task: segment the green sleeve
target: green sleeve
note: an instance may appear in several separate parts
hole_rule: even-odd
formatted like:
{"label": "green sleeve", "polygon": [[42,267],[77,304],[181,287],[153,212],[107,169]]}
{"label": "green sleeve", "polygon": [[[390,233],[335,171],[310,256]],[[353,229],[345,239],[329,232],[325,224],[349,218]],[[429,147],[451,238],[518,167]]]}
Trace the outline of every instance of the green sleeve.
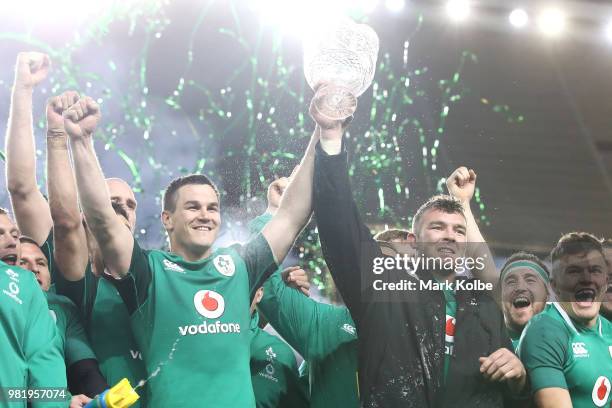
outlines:
{"label": "green sleeve", "polygon": [[138,242],[134,239],[133,249],[128,274],[121,279],[116,279],[108,275],[104,275],[116,287],[124,302],[130,315],[134,313],[147,299],[148,293],[152,280],[152,273],[148,259],[148,253],[139,246]]}
{"label": "green sleeve", "polygon": [[248,228],[250,235],[250,239],[257,235],[257,233],[261,232],[265,226],[272,218],[272,214],[267,213],[263,213],[249,222]]}
{"label": "green sleeve", "polygon": [[67,319],[66,336],[64,350],[66,366],[68,367],[81,360],[88,359],[97,359],[92,349],[87,338],[83,325],[79,317],[78,311],[74,305],[70,303],[65,303],[61,306],[64,306]]}
{"label": "green sleeve", "polygon": [[[345,341],[343,337],[351,336],[350,330],[354,332],[354,324],[347,309],[314,301],[297,290],[286,285],[282,278],[280,270],[272,275],[264,285],[264,295],[258,307],[278,333],[307,360],[323,356],[334,350]],[[342,327],[347,327],[346,331],[342,331]]]}
{"label": "green sleeve", "polygon": [[246,244],[238,247],[238,252],[245,262],[249,280],[250,296],[252,297],[257,289],[262,286],[265,281],[278,267],[274,259],[271,248],[263,235],[259,233]]}
{"label": "green sleeve", "polygon": [[69,298],[76,306],[79,311],[81,311],[82,315],[88,318],[93,307],[97,285],[97,278],[93,275],[90,264],[87,265],[84,277],[77,281],[70,281],[65,278],[55,262],[54,257],[54,241],[52,231],[45,242],[41,247],[41,249],[47,258],[51,277],[51,281],[53,285],[55,293]]}
{"label": "green sleeve", "polygon": [[[67,389],[66,368],[59,350],[55,345],[57,333],[55,324],[50,315],[47,302],[43,293],[34,278],[33,273],[23,274],[24,282],[28,282],[31,295],[28,304],[27,322],[23,344],[23,350],[28,370],[28,388],[32,389],[54,387]],[[68,405],[65,401],[52,403],[46,402],[31,403],[33,407],[39,406],[52,407],[64,407]]]}
{"label": "green sleeve", "polygon": [[569,340],[569,334],[563,324],[547,316],[540,316],[526,327],[526,332],[519,346],[518,353],[528,373],[531,383],[532,392],[547,388],[568,388],[563,370],[567,359],[567,348]]}

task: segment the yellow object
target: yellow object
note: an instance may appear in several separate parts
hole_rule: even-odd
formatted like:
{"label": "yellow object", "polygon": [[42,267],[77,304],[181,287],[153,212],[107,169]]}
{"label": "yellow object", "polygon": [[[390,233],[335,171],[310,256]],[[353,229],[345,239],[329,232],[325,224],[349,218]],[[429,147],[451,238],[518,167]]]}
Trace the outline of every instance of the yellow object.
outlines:
{"label": "yellow object", "polygon": [[124,377],[121,381],[111,388],[108,391],[104,397],[104,401],[107,408],[127,408],[134,404],[139,398],[139,396],[132,387],[128,379]]}

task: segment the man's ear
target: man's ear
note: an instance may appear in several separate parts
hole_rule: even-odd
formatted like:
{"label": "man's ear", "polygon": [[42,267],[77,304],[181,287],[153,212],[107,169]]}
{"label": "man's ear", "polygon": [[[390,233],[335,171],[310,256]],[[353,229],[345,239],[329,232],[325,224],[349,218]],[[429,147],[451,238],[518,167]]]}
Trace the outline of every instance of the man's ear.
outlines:
{"label": "man's ear", "polygon": [[406,237],[406,242],[412,244],[416,243],[416,236],[413,232],[409,232],[407,236]]}
{"label": "man's ear", "polygon": [[160,218],[165,230],[169,232],[173,230],[173,224],[170,211],[164,210],[161,214]]}

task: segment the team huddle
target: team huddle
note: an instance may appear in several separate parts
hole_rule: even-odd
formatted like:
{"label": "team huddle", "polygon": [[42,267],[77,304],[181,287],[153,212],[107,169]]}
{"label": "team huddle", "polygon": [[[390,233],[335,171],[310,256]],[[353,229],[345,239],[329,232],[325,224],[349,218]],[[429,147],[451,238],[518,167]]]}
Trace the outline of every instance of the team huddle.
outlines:
{"label": "team huddle", "polygon": [[[415,212],[409,229],[389,229],[373,235],[361,217],[353,197],[344,132],[349,123],[329,119],[311,104],[309,113],[315,124],[308,146],[291,176],[274,180],[267,189],[267,211],[249,222],[249,241],[225,247],[214,245],[221,226],[220,194],[214,182],[200,173],[176,178],[164,189],[160,219],[168,235],[169,250],[143,249],[134,237],[137,219],[137,199],[128,183],[118,178],[105,178],[94,149],[93,136],[102,119],[101,109],[93,98],[69,90],[48,100],[46,108],[46,195],[39,189],[36,178],[36,150],[32,120],[32,97],[35,86],[45,79],[51,66],[47,55],[27,51],[18,55],[6,139],[6,178],[13,211],[0,210],[0,406],[82,407],[126,377],[139,395],[134,407],[462,407],[529,407],[552,408],[612,407],[612,242],[581,231],[563,235],[550,252],[550,264],[527,252],[515,253],[498,269],[470,208],[476,185],[476,172],[461,166],[447,178],[448,195],[434,195]],[[324,304],[310,298],[307,274],[300,266],[281,267],[311,216],[316,220],[322,253],[345,305]],[[408,256],[425,261],[402,266],[397,260]],[[468,257],[479,261],[474,268],[459,268]],[[128,406],[126,401],[113,401],[108,407]],[[269,324],[282,338],[262,329]],[[304,359],[299,369],[294,350]]]}

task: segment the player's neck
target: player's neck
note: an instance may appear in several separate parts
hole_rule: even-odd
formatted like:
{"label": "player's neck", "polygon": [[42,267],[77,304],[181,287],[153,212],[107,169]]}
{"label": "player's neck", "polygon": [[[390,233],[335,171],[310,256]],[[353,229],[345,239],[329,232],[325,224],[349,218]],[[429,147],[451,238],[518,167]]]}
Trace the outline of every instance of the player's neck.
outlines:
{"label": "player's neck", "polygon": [[171,244],[170,251],[184,259],[185,261],[192,262],[196,262],[206,258],[211,255],[212,251],[212,247],[202,248],[203,247],[195,248],[188,248],[184,246]]}

